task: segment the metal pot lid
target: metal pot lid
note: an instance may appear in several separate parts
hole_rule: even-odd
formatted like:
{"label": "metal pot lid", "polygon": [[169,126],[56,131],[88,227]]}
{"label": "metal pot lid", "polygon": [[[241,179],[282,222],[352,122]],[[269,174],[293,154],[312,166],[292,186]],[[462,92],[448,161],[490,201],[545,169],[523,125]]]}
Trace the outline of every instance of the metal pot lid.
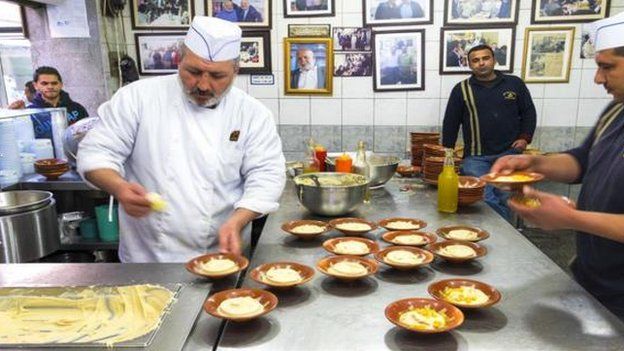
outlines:
{"label": "metal pot lid", "polygon": [[33,210],[47,205],[53,197],[52,193],[47,191],[29,190],[18,190],[16,191],[6,191],[0,192],[0,215],[14,214]]}

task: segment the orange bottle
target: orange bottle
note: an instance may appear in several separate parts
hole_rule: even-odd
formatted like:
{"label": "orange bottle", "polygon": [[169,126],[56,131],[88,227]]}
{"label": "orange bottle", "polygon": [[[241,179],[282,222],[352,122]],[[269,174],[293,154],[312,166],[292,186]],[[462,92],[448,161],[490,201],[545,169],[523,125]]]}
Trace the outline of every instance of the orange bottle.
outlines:
{"label": "orange bottle", "polygon": [[335,170],[336,172],[340,172],[351,173],[352,171],[352,160],[350,156],[345,153],[342,153],[344,154],[336,158],[335,163]]}

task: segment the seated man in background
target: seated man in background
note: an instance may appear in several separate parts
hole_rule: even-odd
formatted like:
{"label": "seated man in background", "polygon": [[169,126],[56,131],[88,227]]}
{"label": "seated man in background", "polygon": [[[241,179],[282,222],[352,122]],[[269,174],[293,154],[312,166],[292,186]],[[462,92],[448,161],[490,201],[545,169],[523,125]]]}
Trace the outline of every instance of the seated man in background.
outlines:
{"label": "seated man in background", "polygon": [[22,109],[26,107],[26,105],[31,104],[33,101],[36,94],[36,89],[35,89],[33,81],[29,81],[25,83],[24,90],[24,99],[21,99],[13,102],[6,108],[11,109]]}
{"label": "seated man in background", "polygon": [[[461,126],[465,148],[462,169],[464,174],[478,177],[488,173],[494,162],[504,155],[522,153],[531,141],[536,125],[536,111],[527,87],[520,78],[510,75],[505,75],[493,69],[496,63],[492,47],[485,45],[477,45],[469,50],[467,57],[472,76],[453,87],[447,106],[443,123],[442,144],[448,148],[454,148],[460,126]],[[485,202],[506,219],[510,220],[510,211],[506,204],[508,195],[500,190],[488,185],[485,190]]]}
{"label": "seated man in background", "polygon": [[[63,86],[61,75],[54,67],[42,66],[35,70],[33,77],[34,86],[38,91],[31,104],[27,108],[54,108],[63,107],[67,109],[67,124],[71,125],[79,120],[88,116],[86,109],[80,104],[74,101],[70,98],[69,94],[62,90]],[[35,131],[35,138],[52,138],[52,125],[49,113],[38,113],[31,116]]]}

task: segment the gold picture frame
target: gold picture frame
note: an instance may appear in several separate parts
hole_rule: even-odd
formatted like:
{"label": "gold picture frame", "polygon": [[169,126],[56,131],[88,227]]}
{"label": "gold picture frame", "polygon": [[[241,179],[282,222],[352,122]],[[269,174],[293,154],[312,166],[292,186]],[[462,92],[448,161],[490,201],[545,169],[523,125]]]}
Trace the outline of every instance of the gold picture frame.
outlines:
{"label": "gold picture frame", "polygon": [[[316,37],[314,38],[284,38],[284,86],[286,95],[332,95],[333,79],[333,42],[331,38],[326,38]],[[311,70],[302,70],[301,65],[298,61],[298,56],[301,57],[302,64],[311,66],[316,74],[312,73],[308,76],[308,73],[305,73],[308,78],[304,80],[300,79],[304,71],[308,72]],[[313,87],[305,86],[310,83]]]}
{"label": "gold picture frame", "polygon": [[522,70],[522,79],[527,83],[567,83],[569,79],[572,62],[572,55],[574,43],[575,27],[527,27],[525,31]]}

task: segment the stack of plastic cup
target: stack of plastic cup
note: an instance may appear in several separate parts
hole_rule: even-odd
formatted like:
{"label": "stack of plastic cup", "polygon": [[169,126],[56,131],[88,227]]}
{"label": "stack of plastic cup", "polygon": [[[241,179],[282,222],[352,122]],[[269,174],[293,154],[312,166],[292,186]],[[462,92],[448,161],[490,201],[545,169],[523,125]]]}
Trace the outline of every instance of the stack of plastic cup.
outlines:
{"label": "stack of plastic cup", "polygon": [[36,159],[36,155],[32,153],[20,153],[20,157],[22,172],[24,175],[31,174],[35,173],[34,164],[34,163]]}
{"label": "stack of plastic cup", "polygon": [[31,145],[30,152],[35,154],[36,160],[54,158],[54,153],[51,139],[35,139]]}
{"label": "stack of plastic cup", "polygon": [[20,159],[16,136],[15,127],[13,120],[0,120],[0,171],[6,171],[2,173],[3,183],[7,183],[8,181],[12,181],[16,173],[17,175],[18,181],[22,174]]}

